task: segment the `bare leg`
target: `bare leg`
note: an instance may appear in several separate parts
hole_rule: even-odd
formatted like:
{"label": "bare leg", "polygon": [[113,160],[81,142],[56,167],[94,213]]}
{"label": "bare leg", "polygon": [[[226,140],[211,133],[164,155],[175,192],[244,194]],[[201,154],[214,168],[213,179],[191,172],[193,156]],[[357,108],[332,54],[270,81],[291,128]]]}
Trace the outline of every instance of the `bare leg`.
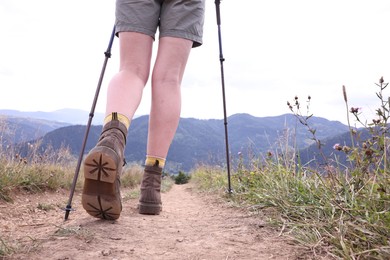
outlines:
{"label": "bare leg", "polygon": [[[192,41],[176,38],[168,37],[164,37],[160,39],[158,52],[152,76],[152,103],[149,122],[147,152],[148,158],[152,157],[156,157],[165,159],[179,123],[181,106],[181,96],[180,87],[183,75],[190,51],[192,47]],[[139,207],[139,213],[144,214],[159,215],[162,208],[161,196],[160,192],[162,167],[158,164],[149,166],[148,161],[145,166],[144,175],[141,184],[141,193]]]}
{"label": "bare leg", "polygon": [[170,145],[173,139],[180,119],[181,103],[181,94],[180,87],[184,71],[192,45],[192,41],[179,38],[167,37],[162,37],[159,42],[158,52],[152,76],[152,103],[150,115],[147,150],[147,154],[163,158],[166,158]]}
{"label": "bare leg", "polygon": [[134,115],[136,110],[138,107],[142,97],[142,91],[147,82],[149,74],[153,40],[151,37],[143,34],[130,32],[122,32],[119,34],[120,44],[120,66],[119,71],[112,79],[109,84],[107,94],[106,115],[116,112],[124,115],[131,120]]}

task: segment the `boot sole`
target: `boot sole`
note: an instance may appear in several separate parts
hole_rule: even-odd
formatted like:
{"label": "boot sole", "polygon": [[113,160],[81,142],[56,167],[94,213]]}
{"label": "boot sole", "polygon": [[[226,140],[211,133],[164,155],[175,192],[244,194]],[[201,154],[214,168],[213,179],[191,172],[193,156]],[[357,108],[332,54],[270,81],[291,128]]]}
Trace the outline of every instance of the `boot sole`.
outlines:
{"label": "boot sole", "polygon": [[144,203],[140,202],[138,205],[138,209],[140,214],[149,215],[159,215],[162,210],[162,206],[160,204],[156,204]]}
{"label": "boot sole", "polygon": [[113,158],[117,157],[116,153],[111,149],[106,147],[96,147],[93,152],[87,155],[84,161],[84,179],[85,177],[82,199],[82,204],[87,213],[94,217],[107,220],[114,220],[119,218],[122,209],[121,198],[118,198],[116,192],[115,182],[119,173],[117,171],[118,167],[116,162]]}

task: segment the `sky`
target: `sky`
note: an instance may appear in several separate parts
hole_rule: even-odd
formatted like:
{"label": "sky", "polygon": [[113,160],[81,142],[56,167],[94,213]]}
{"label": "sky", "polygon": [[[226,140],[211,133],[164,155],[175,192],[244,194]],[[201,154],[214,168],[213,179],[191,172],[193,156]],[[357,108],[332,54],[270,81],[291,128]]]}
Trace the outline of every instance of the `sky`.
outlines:
{"label": "sky", "polygon": [[[390,14],[390,0],[330,0],[326,1],[304,0],[275,0],[271,1],[249,0],[223,0],[220,5],[221,17],[221,35],[226,98],[226,110],[228,116],[238,113],[247,113],[257,117],[276,116],[291,112],[285,104],[296,96],[306,105],[307,96],[311,96],[309,111],[303,106],[302,113],[347,123],[347,113],[341,86],[346,85],[349,107],[361,107],[362,118],[371,121],[380,103],[375,94],[379,89],[375,84],[383,75],[385,82],[390,82],[390,36],[388,25]],[[65,108],[81,109],[90,112],[114,22],[115,1],[71,0],[65,1],[43,0],[0,0],[0,7],[0,109],[12,109],[22,111],[53,111]],[[192,50],[182,84],[182,118],[220,119],[224,117],[220,66],[218,30],[214,0],[206,0],[206,12],[203,45]],[[118,68],[119,60],[118,41],[116,37],[112,49],[112,55],[108,62],[95,112],[104,112],[107,84]],[[135,115],[148,114],[150,105],[150,84],[145,87],[143,99]]]}

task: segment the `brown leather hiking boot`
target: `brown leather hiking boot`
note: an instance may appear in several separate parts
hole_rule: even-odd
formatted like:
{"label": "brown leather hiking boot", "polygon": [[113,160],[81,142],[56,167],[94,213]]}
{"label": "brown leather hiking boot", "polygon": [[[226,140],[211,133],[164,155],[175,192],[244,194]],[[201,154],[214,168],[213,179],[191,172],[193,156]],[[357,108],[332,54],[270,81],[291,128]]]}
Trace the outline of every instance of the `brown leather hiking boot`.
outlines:
{"label": "brown leather hiking boot", "polygon": [[122,208],[120,190],[120,176],[124,162],[124,148],[126,143],[127,129],[124,124],[116,120],[113,120],[105,125],[97,144],[88,154],[84,161],[84,177],[85,179],[82,196],[82,204],[87,213],[97,218],[112,220],[119,218]]}
{"label": "brown leather hiking boot", "polygon": [[141,193],[139,201],[138,209],[140,214],[155,215],[159,215],[162,209],[161,194],[160,194],[162,174],[162,168],[158,167],[158,163],[153,166],[145,166],[144,172],[143,179],[141,183]]}

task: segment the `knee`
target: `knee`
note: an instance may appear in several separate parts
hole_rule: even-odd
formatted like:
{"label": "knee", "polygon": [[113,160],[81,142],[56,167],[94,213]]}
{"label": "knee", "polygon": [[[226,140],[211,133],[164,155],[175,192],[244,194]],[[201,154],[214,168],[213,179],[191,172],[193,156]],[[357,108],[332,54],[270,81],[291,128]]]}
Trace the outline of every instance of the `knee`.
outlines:
{"label": "knee", "polygon": [[181,83],[181,79],[180,74],[179,72],[174,70],[175,69],[168,69],[170,70],[158,71],[154,71],[152,75],[152,85],[155,86],[178,87],[179,87]]}

